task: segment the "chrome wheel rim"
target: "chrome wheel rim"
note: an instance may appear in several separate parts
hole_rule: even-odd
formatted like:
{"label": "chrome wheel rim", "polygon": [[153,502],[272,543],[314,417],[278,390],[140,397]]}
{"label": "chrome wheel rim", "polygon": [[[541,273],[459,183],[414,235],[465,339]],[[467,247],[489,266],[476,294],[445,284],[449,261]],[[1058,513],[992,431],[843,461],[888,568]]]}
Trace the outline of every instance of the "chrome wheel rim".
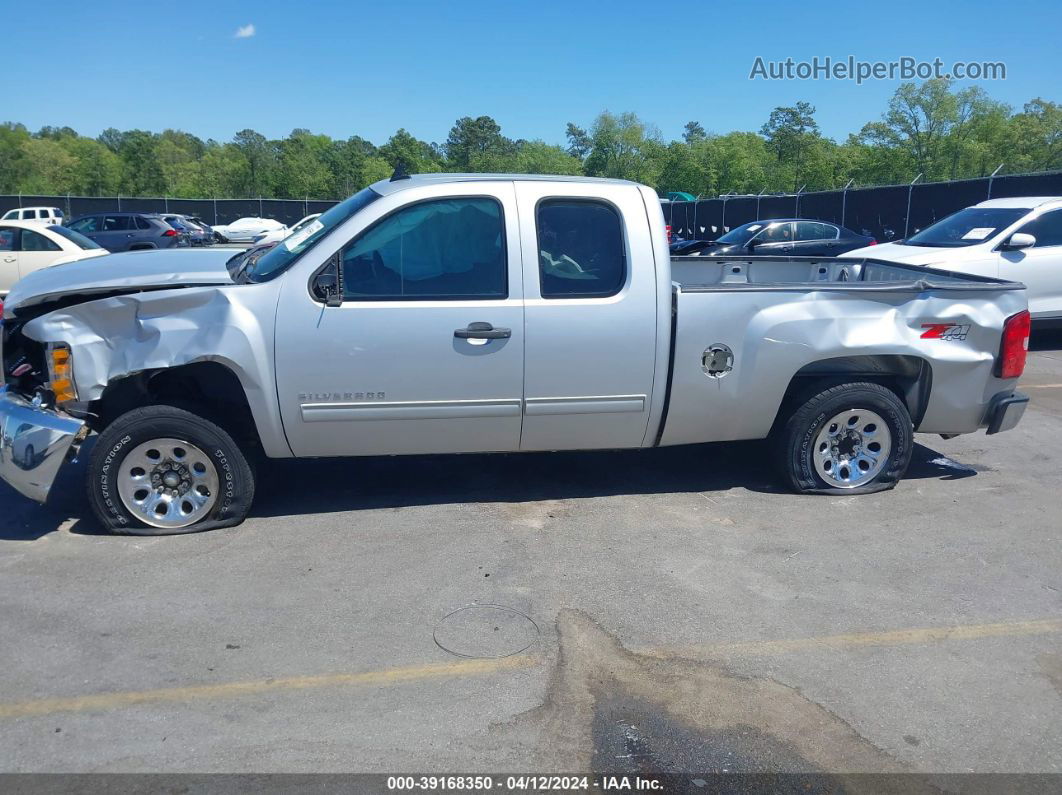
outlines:
{"label": "chrome wheel rim", "polygon": [[159,438],[142,443],[129,452],[122,461],[117,475],[117,489],[123,505],[134,517],[152,527],[174,529],[187,527],[206,517],[215,504],[219,490],[219,479],[216,467],[210,457],[195,445],[183,440],[172,438]]}
{"label": "chrome wheel rim", "polygon": [[815,440],[813,452],[813,459],[817,473],[828,485],[839,488],[855,488],[869,483],[882,471],[891,454],[892,440],[889,427],[881,416],[873,411],[862,409],[848,409],[837,414],[824,423]]}

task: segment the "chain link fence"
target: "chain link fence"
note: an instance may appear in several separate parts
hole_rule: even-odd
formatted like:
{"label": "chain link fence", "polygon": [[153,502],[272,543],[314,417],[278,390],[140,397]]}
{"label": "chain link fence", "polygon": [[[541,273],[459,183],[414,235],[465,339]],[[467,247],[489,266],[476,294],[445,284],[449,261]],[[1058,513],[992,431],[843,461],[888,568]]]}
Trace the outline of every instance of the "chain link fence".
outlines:
{"label": "chain link fence", "polygon": [[[682,238],[713,240],[730,229],[752,221],[783,217],[798,217],[832,222],[875,237],[881,242],[905,237],[956,211],[989,198],[1020,196],[1062,196],[1062,171],[1055,171],[943,182],[858,188],[806,193],[729,196],[680,202],[664,202],[664,213],[674,235]],[[247,216],[272,218],[290,226],[308,214],[322,212],[338,203],[334,200],[290,199],[181,199],[171,198],[0,195],[0,215],[15,207],[58,206],[69,220],[87,214],[114,211],[174,213],[198,217],[210,224],[226,224]]]}
{"label": "chain link fence", "polygon": [[880,242],[904,238],[952,213],[990,198],[1025,196],[1062,196],[1062,171],[1056,171],[943,182],[857,188],[809,193],[729,196],[683,202],[665,202],[662,208],[676,238],[714,240],[730,229],[757,220],[796,217],[831,222],[874,237]]}

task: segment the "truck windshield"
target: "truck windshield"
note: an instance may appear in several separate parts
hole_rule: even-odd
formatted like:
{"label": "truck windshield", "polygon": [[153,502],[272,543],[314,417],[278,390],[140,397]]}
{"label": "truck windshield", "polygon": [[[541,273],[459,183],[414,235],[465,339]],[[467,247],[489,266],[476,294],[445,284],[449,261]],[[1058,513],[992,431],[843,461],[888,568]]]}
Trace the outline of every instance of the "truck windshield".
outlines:
{"label": "truck windshield", "polygon": [[283,240],[253,263],[243,276],[250,282],[263,282],[271,280],[289,268],[299,257],[312,248],[333,229],[379,198],[381,196],[370,188],[365,188],[327,211]]}
{"label": "truck windshield", "polygon": [[971,207],[953,214],[902,241],[903,245],[930,247],[963,247],[978,244],[991,238],[1018,220],[1029,212],[1029,208],[983,208]]}

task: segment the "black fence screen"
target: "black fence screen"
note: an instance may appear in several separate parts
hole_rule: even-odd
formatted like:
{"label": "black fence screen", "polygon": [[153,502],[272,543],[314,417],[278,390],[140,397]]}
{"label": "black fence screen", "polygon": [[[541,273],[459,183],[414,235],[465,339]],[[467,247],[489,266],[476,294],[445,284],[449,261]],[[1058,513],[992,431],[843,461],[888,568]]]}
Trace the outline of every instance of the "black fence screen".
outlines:
{"label": "black fence screen", "polygon": [[702,200],[695,203],[695,230],[697,239],[713,239],[722,233],[722,207],[720,202],[715,200]]}
{"label": "black fence screen", "polygon": [[803,193],[799,195],[729,196],[690,202],[672,202],[664,204],[665,217],[670,217],[674,237],[714,240],[730,229],[748,222],[776,218],[796,217],[827,221],[845,226],[857,232],[873,235],[881,242],[900,239],[919,230],[956,211],[991,198],[1023,196],[1062,196],[1062,172],[1018,175],[934,183]]}
{"label": "black fence screen", "polygon": [[[1026,196],[1062,196],[1062,171],[945,182],[829,191],[788,195],[731,196],[687,202],[664,202],[665,221],[671,225],[673,237],[713,240],[733,228],[752,221],[783,217],[798,217],[838,223],[853,230],[875,236],[880,241],[900,239],[960,209],[991,198]],[[45,206],[61,208],[69,221],[81,215],[111,211],[167,212],[196,216],[211,224],[225,224],[247,216],[273,218],[290,226],[308,214],[323,212],[338,202],[327,200],[267,199],[198,199],[0,195],[0,215],[16,207]]]}
{"label": "black fence screen", "polygon": [[959,210],[985,200],[988,196],[988,179],[979,179],[940,183],[921,184],[913,186],[912,190],[909,229],[909,233],[912,234]]}
{"label": "black fence screen", "polygon": [[724,232],[746,223],[757,220],[759,199],[755,197],[728,197],[723,199],[722,218],[723,230]]}
{"label": "black fence screen", "polygon": [[758,207],[756,220],[775,218],[787,218],[796,216],[796,196],[763,196],[758,201]]}

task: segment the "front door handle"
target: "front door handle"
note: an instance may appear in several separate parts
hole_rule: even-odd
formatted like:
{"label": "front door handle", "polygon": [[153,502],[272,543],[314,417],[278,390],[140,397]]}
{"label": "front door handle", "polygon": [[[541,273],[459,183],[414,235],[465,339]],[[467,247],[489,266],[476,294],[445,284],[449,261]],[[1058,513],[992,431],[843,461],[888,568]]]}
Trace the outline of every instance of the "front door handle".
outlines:
{"label": "front door handle", "polygon": [[3,262],[11,263],[16,261],[15,258],[11,257],[5,257]]}
{"label": "front door handle", "polygon": [[490,323],[484,322],[474,322],[469,324],[466,328],[454,330],[454,337],[461,339],[506,339],[512,336],[511,329],[505,328],[495,328]]}

